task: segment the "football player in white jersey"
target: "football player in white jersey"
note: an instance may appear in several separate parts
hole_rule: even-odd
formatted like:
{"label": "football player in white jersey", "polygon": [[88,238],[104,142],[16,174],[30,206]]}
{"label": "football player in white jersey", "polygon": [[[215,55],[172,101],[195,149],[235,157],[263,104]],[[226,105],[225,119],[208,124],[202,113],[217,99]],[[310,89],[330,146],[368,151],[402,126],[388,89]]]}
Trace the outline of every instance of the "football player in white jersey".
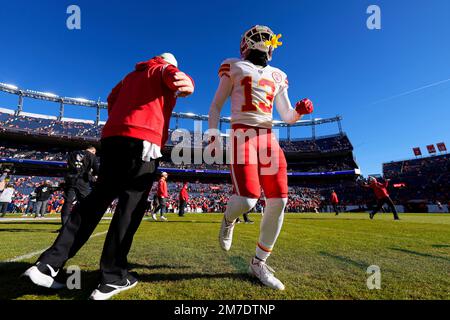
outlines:
{"label": "football player in white jersey", "polygon": [[250,262],[249,273],[271,288],[281,290],[285,288],[282,282],[273,275],[274,271],[266,264],[281,230],[288,193],[287,176],[287,165],[285,157],[272,130],[273,114],[272,110],[274,102],[282,121],[291,124],[297,122],[303,115],[313,112],[313,103],[308,99],[303,99],[292,108],[288,95],[288,80],[286,74],[277,68],[267,65],[272,58],[273,51],[282,43],[278,41],[281,35],[276,36],[270,28],[257,25],[248,30],[242,37],[240,48],[241,59],[228,59],[223,62],[219,70],[220,83],[209,111],[209,129],[218,129],[221,110],[228,97],[231,97],[232,153],[231,173],[234,192],[227,205],[220,230],[219,241],[222,248],[226,251],[230,250],[236,218],[254,207],[260,197],[262,188],[266,197],[266,206],[260,229],[260,236],[256,248],[256,255]]}

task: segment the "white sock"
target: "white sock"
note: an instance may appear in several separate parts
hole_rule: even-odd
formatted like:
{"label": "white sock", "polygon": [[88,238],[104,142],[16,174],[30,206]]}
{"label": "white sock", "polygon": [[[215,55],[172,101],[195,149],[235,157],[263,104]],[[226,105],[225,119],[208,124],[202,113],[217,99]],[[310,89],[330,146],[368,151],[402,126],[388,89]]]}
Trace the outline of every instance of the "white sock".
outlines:
{"label": "white sock", "polygon": [[259,241],[256,248],[256,256],[259,260],[266,261],[270,255],[281,230],[284,218],[284,210],[286,206],[287,202],[287,198],[272,198],[266,200],[266,205],[263,218],[260,227],[260,236]]}
{"label": "white sock", "polygon": [[236,219],[242,214],[247,212],[255,206],[258,200],[259,199],[253,199],[236,195],[232,195],[227,204],[227,207],[225,213],[226,220],[229,222],[233,222]]}

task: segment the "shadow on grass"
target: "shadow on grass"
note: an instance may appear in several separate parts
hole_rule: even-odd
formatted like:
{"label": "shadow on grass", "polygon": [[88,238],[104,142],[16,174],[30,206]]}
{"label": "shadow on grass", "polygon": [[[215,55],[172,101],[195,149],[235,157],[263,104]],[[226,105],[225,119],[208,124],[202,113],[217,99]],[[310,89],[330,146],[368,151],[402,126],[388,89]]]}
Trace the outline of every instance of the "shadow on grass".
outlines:
{"label": "shadow on grass", "polygon": [[21,232],[28,233],[54,233],[56,229],[25,229],[13,228],[10,228],[6,229],[0,229],[0,232],[4,232],[19,233],[23,233]]}
{"label": "shadow on grass", "polygon": [[229,258],[230,264],[232,265],[237,272],[247,272],[249,264],[249,261],[247,261],[243,258],[239,256],[232,256],[230,257]]}
{"label": "shadow on grass", "polygon": [[[0,301],[19,299],[29,295],[33,299],[53,299],[76,300],[87,300],[92,292],[97,286],[100,279],[100,275],[98,271],[81,271],[81,289],[73,290],[65,289],[55,290],[39,287],[35,285],[26,277],[22,277],[23,272],[33,265],[32,264],[23,262],[14,262],[12,263],[6,263],[2,265],[2,271],[0,274]],[[257,283],[257,281],[251,278],[246,273],[221,273],[207,274],[206,273],[161,273],[135,274],[138,281],[142,283],[152,283],[164,281],[174,282],[198,279],[234,279]],[[162,267],[169,267],[175,269],[181,267],[174,267],[163,265],[158,265],[154,266],[145,266],[149,269],[156,269]],[[137,264],[131,264],[131,267],[140,266]],[[187,265],[180,268],[189,268]]]}
{"label": "shadow on grass", "polygon": [[68,289],[56,290],[35,286],[27,277],[23,277],[22,274],[33,264],[21,262],[14,262],[2,264],[2,271],[0,275],[0,300],[11,300],[21,298],[28,295],[33,296],[33,299],[38,299],[42,296],[42,299],[51,297],[55,295],[61,299],[76,300],[87,300],[93,289],[97,286],[99,278],[99,273],[96,271],[92,271],[82,272],[81,277],[81,290],[70,290]]}
{"label": "shadow on grass", "polygon": [[29,225],[53,225],[57,226],[58,224],[60,227],[61,223],[62,222],[58,221],[17,221],[13,221],[7,222],[9,221],[4,221],[0,220],[0,226],[5,225],[22,225],[20,226]]}
{"label": "shadow on grass", "polygon": [[446,244],[436,244],[431,246],[434,248],[450,248],[450,245]]}
{"label": "shadow on grass", "polygon": [[130,270],[135,269],[145,269],[149,270],[164,269],[188,269],[192,267],[190,266],[184,266],[164,265],[147,265],[141,264],[131,263],[130,262],[129,267]]}
{"label": "shadow on grass", "polygon": [[193,220],[187,220],[183,221],[177,220],[160,221],[156,221],[150,220],[150,222],[168,223],[173,223],[171,224],[180,223],[180,224],[187,223],[204,224],[219,224],[222,222],[218,220],[216,221],[211,221]]}
{"label": "shadow on grass", "polygon": [[155,273],[151,274],[138,274],[137,277],[138,281],[145,282],[150,282],[170,281],[174,282],[187,280],[202,279],[234,279],[245,280],[249,281],[252,279],[245,273],[216,273],[212,274],[198,273]]}
{"label": "shadow on grass", "polygon": [[319,254],[325,257],[331,258],[340,262],[347,264],[352,265],[358,268],[364,269],[364,270],[369,266],[365,263],[360,261],[353,260],[347,257],[336,255],[327,252],[321,251],[320,250]]}
{"label": "shadow on grass", "polygon": [[423,253],[406,249],[398,248],[388,248],[391,250],[398,251],[400,252],[418,256],[428,258],[440,259],[445,261],[450,262],[450,258],[434,255],[426,253]]}
{"label": "shadow on grass", "polygon": [[[358,217],[350,217],[352,218],[339,216],[336,217],[333,213],[333,216],[323,217],[316,217],[318,218],[312,217],[299,217],[298,220],[302,220],[321,221],[355,221],[355,218],[358,218]],[[364,217],[359,216],[359,218],[358,220],[364,220]],[[369,218],[367,215],[367,220],[369,220]]]}

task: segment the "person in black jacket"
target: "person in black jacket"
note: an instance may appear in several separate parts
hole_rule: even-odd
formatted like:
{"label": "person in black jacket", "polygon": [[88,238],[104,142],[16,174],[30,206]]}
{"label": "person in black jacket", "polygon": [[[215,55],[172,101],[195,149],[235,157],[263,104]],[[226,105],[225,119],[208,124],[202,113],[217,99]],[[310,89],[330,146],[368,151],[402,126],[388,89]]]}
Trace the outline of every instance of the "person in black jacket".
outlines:
{"label": "person in black jacket", "polygon": [[94,176],[98,175],[99,167],[99,163],[96,156],[96,147],[90,146],[84,150],[70,152],[68,160],[68,172],[65,178],[64,197],[64,204],[61,213],[62,225],[64,225],[69,219],[74,203],[86,197],[91,192],[91,184],[94,180]]}
{"label": "person in black jacket", "polygon": [[35,218],[40,217],[44,217],[44,216],[47,212],[47,205],[51,195],[59,188],[51,186],[51,184],[49,180],[42,182],[42,184],[36,188],[34,192],[36,193],[36,202],[34,211],[35,213]]}

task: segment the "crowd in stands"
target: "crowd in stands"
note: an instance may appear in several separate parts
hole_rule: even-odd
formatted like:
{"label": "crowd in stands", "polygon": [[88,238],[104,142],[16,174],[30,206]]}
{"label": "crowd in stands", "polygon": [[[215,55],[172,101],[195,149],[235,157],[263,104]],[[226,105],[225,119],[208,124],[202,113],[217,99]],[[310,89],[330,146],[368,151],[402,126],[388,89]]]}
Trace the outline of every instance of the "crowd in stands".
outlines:
{"label": "crowd in stands", "polygon": [[25,146],[24,144],[19,147],[10,147],[0,146],[0,158],[26,159],[31,160],[57,161],[67,161],[67,153],[65,152],[54,150],[56,151],[47,151],[37,150],[31,147]]}
{"label": "crowd in stands", "polygon": [[400,202],[417,201],[439,202],[446,203],[450,198],[450,154],[443,154],[443,155],[414,159],[403,161],[387,163],[383,165],[383,172],[385,177],[391,179],[391,183],[399,186],[392,191],[392,196]]}
{"label": "crowd in stands", "polygon": [[[187,203],[187,211],[201,213],[224,212],[230,196],[232,195],[233,189],[231,184],[211,184],[210,183],[189,183],[189,199]],[[14,195],[8,212],[26,214],[28,205],[33,201],[33,193],[37,187],[46,181],[51,185],[57,187],[63,180],[59,178],[14,176],[10,179],[8,184],[14,188]],[[311,188],[299,187],[289,187],[289,201],[287,207],[287,211],[292,212],[317,212],[321,209],[324,198],[321,196],[320,191]],[[182,186],[182,182],[169,182],[168,187],[170,198],[167,200],[168,212],[175,212],[178,210],[179,192]],[[47,204],[47,213],[60,213],[63,202],[63,195],[61,190],[55,188]],[[264,196],[262,196],[260,201],[255,209],[260,212],[264,205]],[[155,182],[149,197],[149,201],[151,201],[156,190],[156,184]],[[110,213],[115,208],[110,208]]]}
{"label": "crowd in stands", "polygon": [[[18,130],[25,131],[29,133],[44,134],[50,136],[77,137],[80,138],[99,139],[103,126],[95,124],[93,121],[85,122],[66,120],[62,121],[48,117],[37,117],[9,114],[0,112],[0,128],[3,130]],[[287,140],[280,140],[281,147],[287,152],[300,152],[305,153],[316,152],[327,153],[332,152],[349,151],[353,150],[351,143],[345,134],[340,134],[335,136],[313,139],[301,139],[289,141]],[[167,145],[172,145],[170,140]]]}
{"label": "crowd in stands", "polygon": [[50,136],[67,136],[72,137],[95,138],[99,138],[102,127],[90,122],[68,121],[63,121],[55,119],[26,116],[20,116],[1,113],[0,122],[0,127],[3,130],[17,130],[24,131],[35,134],[44,134]]}
{"label": "crowd in stands", "polygon": [[312,139],[294,140],[289,141],[287,140],[280,140],[280,146],[287,152],[293,152],[312,153],[317,152],[322,153],[326,153],[346,151],[352,151],[353,149],[352,145],[350,141],[347,136],[343,134],[325,138]]}
{"label": "crowd in stands", "polygon": [[[330,204],[330,198],[331,190],[335,190],[339,197],[341,210],[345,211],[347,207],[359,206],[359,211],[363,211],[375,201],[372,191],[361,187],[359,184],[351,181],[342,181],[320,186],[307,185],[295,186],[289,186],[289,196],[286,211],[295,213],[310,212],[324,212]],[[228,201],[233,191],[232,185],[228,184],[210,183],[191,182],[188,184],[189,198],[187,205],[187,212],[205,213],[224,212]],[[27,210],[31,202],[35,201],[33,194],[38,186],[46,181],[53,186],[58,186],[63,180],[59,178],[13,176],[9,182],[15,192],[8,211],[22,214],[31,213]],[[168,212],[177,212],[179,203],[179,192],[182,186],[182,182],[168,182],[169,198],[167,202]],[[63,203],[63,195],[60,189],[55,188],[47,204],[47,212],[59,213]],[[404,204],[412,198],[402,198],[397,188],[391,183],[389,190],[396,204]],[[446,184],[447,190],[443,198],[430,197],[430,203],[437,203],[448,204],[448,188],[449,184]],[[263,194],[254,211],[262,212],[266,202]],[[156,191],[156,182],[149,196],[149,202],[151,202]],[[107,212],[113,213],[115,204]]]}

